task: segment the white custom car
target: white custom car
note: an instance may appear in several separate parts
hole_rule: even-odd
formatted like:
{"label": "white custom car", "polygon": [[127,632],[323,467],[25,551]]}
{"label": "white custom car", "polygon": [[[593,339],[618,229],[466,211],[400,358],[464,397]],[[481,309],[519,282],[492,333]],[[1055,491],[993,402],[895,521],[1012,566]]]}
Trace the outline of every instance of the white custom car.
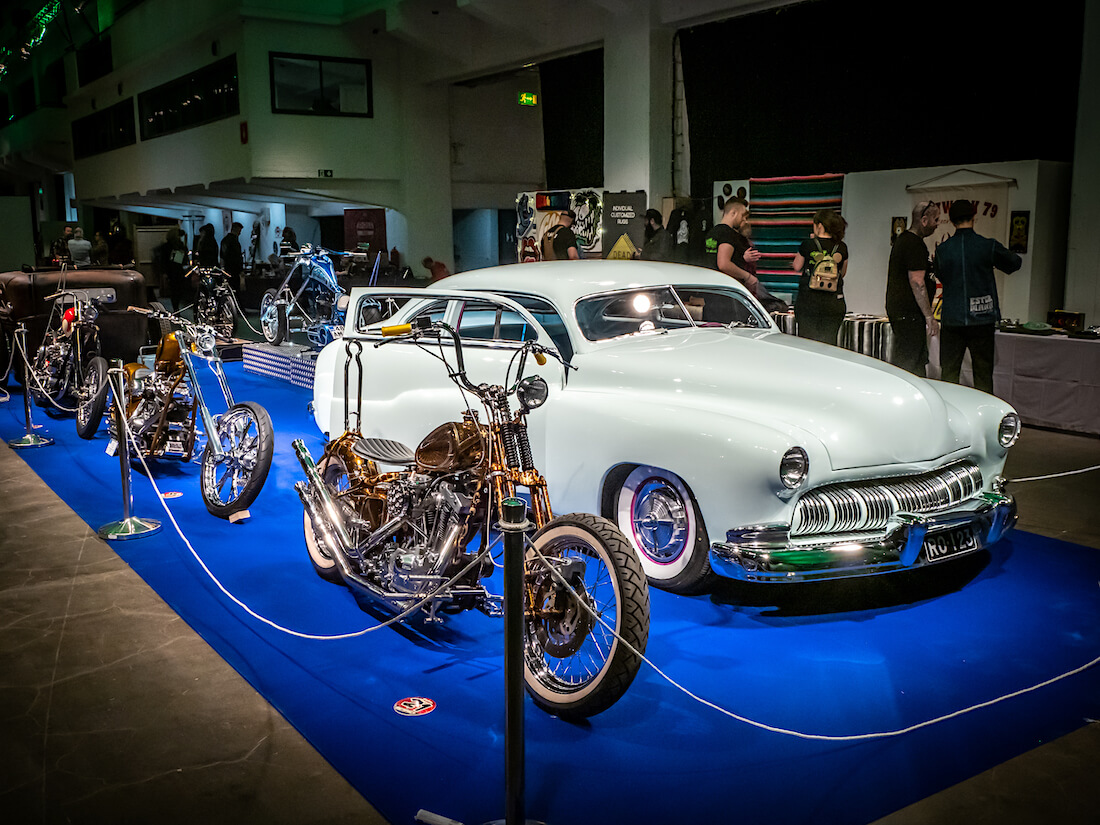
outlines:
{"label": "white custom car", "polygon": [[996,397],[954,384],[923,380],[873,358],[783,334],[756,300],[730,278],[706,268],[645,262],[581,261],[504,266],[453,276],[424,289],[356,289],[343,338],[326,346],[317,359],[313,412],[322,431],[335,438],[345,430],[345,385],[365,435],[416,445],[435,425],[458,419],[466,404],[438,360],[410,341],[381,342],[380,328],[426,316],[449,323],[462,334],[470,380],[500,383],[520,341],[533,339],[556,350],[567,363],[527,364],[550,383],[545,409],[528,419],[536,464],[545,474],[556,512],[587,511],[613,519],[634,544],[652,585],[684,594],[704,589],[713,573],[748,581],[796,581],[876,574],[939,563],[977,551],[997,541],[1016,521],[1015,502],[1003,492],[1002,465],[1021,428],[1015,410]]}

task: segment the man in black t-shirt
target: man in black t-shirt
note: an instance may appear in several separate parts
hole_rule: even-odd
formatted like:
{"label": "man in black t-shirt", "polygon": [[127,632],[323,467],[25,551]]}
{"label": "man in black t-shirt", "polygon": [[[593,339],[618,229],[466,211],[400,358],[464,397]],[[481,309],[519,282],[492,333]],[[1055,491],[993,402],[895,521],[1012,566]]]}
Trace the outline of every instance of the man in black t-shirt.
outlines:
{"label": "man in black t-shirt", "polygon": [[743,200],[732,199],[726,202],[721,219],[707,236],[705,246],[705,259],[709,267],[724,273],[740,282],[754,295],[758,295],[759,281],[745,264],[754,265],[761,257],[760,251],[752,247],[740,230],[749,219],[749,208]]}
{"label": "man in black t-shirt", "polygon": [[889,260],[886,299],[886,307],[893,335],[891,363],[920,377],[925,377],[928,360],[928,339],[938,334],[938,324],[932,315],[931,299],[934,289],[930,257],[924,239],[935,231],[940,215],[940,208],[933,201],[920,201],[913,209],[911,227],[894,240]]}

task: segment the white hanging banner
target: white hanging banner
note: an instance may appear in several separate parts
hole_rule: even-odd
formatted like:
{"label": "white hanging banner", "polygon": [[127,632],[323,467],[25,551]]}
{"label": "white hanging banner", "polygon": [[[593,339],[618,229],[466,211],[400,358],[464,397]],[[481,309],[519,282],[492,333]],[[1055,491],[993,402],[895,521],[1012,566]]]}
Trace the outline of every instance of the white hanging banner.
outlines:
{"label": "white hanging banner", "polygon": [[933,254],[936,246],[954,234],[954,228],[949,219],[948,214],[951,204],[960,199],[970,200],[975,206],[974,230],[979,234],[996,239],[1007,246],[1010,209],[1009,200],[1009,181],[922,189],[918,191],[910,190],[913,206],[920,202],[930,200],[939,206],[941,215],[936,231],[925,240]]}

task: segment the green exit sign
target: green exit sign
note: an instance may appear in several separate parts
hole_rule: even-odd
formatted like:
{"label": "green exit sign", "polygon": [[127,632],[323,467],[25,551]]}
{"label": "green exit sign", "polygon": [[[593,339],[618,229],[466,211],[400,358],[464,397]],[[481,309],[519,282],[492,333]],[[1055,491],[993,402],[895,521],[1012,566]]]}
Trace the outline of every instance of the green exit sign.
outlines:
{"label": "green exit sign", "polygon": [[519,105],[528,106],[538,106],[538,96],[536,93],[528,92],[521,92],[518,96],[518,101]]}

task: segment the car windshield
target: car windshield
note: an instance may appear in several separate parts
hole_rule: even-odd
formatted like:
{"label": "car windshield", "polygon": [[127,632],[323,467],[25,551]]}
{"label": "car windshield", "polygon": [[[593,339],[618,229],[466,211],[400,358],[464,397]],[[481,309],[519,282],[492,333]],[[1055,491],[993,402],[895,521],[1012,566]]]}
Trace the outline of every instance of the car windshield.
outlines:
{"label": "car windshield", "polygon": [[628,335],[657,333],[673,329],[712,326],[763,328],[769,325],[761,311],[739,292],[711,286],[662,286],[637,288],[592,296],[578,301],[575,312],[579,328],[588,340],[596,341]]}

